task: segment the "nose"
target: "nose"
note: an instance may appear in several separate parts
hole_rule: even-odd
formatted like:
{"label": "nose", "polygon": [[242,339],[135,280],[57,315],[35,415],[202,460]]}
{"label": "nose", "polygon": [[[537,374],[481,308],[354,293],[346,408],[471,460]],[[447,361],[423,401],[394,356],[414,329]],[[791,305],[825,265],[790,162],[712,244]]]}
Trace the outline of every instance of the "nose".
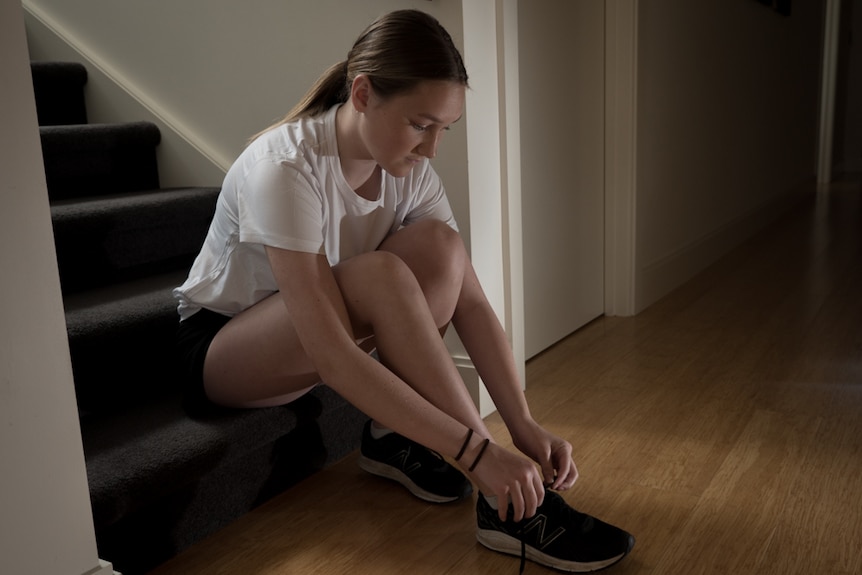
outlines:
{"label": "nose", "polygon": [[440,131],[429,131],[421,143],[417,147],[416,151],[423,156],[427,157],[428,159],[432,159],[436,157],[438,147],[441,133]]}

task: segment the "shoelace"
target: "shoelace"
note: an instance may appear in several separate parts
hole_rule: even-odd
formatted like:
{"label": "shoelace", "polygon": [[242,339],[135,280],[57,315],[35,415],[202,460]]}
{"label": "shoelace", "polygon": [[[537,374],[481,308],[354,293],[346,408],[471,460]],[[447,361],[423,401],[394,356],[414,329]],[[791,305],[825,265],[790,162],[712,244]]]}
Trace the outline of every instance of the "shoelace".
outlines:
{"label": "shoelace", "polygon": [[521,553],[520,562],[519,575],[523,575],[525,569],[526,561],[526,545],[524,537],[520,537],[521,547]]}

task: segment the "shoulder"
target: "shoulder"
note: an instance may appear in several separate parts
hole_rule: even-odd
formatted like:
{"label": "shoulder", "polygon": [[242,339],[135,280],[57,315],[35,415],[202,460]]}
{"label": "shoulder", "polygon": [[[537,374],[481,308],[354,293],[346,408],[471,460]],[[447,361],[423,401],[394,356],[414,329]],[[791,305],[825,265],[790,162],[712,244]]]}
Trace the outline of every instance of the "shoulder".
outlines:
{"label": "shoulder", "polygon": [[280,124],[262,133],[251,142],[243,151],[239,159],[254,160],[265,158],[275,161],[305,158],[309,160],[316,156],[324,156],[337,153],[334,124],[335,107],[321,115],[310,117],[302,117],[289,122]]}
{"label": "shoulder", "polygon": [[328,141],[318,122],[314,118],[301,120],[276,127],[261,135],[247,147],[237,159],[229,171],[228,178],[241,185],[251,180],[259,184],[274,184],[295,181],[304,181],[312,183],[320,179],[322,173],[330,169],[327,149]]}

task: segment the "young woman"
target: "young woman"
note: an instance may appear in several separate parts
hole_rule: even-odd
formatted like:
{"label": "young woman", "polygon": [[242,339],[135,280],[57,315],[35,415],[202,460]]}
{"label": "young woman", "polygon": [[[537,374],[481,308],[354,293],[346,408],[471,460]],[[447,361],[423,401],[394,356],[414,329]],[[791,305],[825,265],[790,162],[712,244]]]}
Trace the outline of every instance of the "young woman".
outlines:
{"label": "young woman", "polygon": [[[570,443],[544,429],[533,419],[524,398],[507,338],[484,294],[462,242],[440,179],[430,165],[445,132],[462,117],[468,78],[460,55],[447,32],[435,19],[420,11],[402,10],[383,16],[360,35],[345,61],[330,68],[285,119],[256,136],[227,173],[209,234],[185,284],[175,290],[181,321],[178,343],[189,371],[191,401],[243,408],[289,403],[322,381],[372,418],[362,435],[361,466],[370,472],[394,479],[425,500],[439,502],[463,499],[478,485],[479,540],[486,546],[565,570],[601,568],[620,560],[631,548],[634,539],[623,531],[571,510],[553,490],[568,490],[578,477]],[[440,336],[450,324],[456,329],[523,456],[497,446],[476,409]],[[449,455],[461,471],[436,455]],[[368,354],[376,348],[379,361]]]}

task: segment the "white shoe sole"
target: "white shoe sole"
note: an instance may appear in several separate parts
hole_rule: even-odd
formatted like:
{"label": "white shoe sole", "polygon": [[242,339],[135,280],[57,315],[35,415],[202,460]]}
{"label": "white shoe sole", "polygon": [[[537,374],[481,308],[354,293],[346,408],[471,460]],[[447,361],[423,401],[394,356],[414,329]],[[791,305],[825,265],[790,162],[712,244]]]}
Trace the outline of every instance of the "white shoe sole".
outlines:
{"label": "white shoe sole", "polygon": [[[606,568],[618,562],[625,557],[626,553],[606,560],[593,562],[578,562],[562,560],[548,555],[528,545],[525,548],[526,559],[541,565],[568,572],[592,572]],[[492,550],[518,557],[521,557],[521,542],[515,538],[499,531],[493,530],[477,529],[477,540],[484,546]]]}

